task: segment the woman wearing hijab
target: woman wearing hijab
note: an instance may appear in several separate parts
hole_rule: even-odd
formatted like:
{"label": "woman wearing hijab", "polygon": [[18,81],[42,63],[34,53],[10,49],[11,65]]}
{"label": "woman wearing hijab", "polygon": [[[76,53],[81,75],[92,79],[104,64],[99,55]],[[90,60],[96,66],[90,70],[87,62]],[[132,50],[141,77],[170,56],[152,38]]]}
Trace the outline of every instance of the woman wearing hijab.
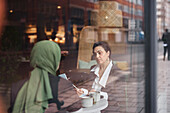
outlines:
{"label": "woman wearing hijab", "polygon": [[36,43],[31,52],[30,61],[30,65],[34,68],[31,73],[30,76],[29,80],[26,82],[24,84],[18,93],[17,97],[16,98],[12,113],[44,113],[45,109],[48,108],[48,104],[51,103],[56,103],[59,110],[61,104],[58,99],[57,94],[58,96],[58,83],[59,79],[56,75],[56,71],[58,70],[60,62],[61,56],[61,52],[60,48],[57,44],[52,41],[49,41],[45,40]]}

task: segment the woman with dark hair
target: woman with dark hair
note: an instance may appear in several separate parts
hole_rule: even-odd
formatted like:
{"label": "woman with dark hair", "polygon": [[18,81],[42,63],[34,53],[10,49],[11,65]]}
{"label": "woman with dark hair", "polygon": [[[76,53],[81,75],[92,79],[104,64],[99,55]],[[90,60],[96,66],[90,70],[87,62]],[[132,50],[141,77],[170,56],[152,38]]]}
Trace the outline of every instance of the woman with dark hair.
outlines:
{"label": "woman with dark hair", "polygon": [[[114,75],[118,75],[117,69],[118,70],[120,70],[121,69],[118,65],[118,62],[114,61],[111,60],[111,50],[107,42],[101,41],[94,43],[93,48],[93,58],[97,61],[97,65],[92,66],[91,69],[90,75],[93,76],[95,76],[95,79],[92,85],[92,87],[90,91],[90,92],[94,92],[98,91],[104,93],[105,93],[105,99],[108,99],[108,97],[107,93],[100,91],[103,89],[101,88],[106,88],[106,85],[109,83],[113,82],[116,76]],[[81,89],[77,89],[77,93],[80,97],[85,91]],[[127,68],[125,69],[124,67],[124,70],[128,69]],[[123,70],[123,67],[122,69]]]}
{"label": "woman with dark hair", "polygon": [[95,74],[96,76],[96,77],[93,83],[91,91],[101,91],[101,88],[104,87],[105,87],[106,83],[108,78],[113,65],[111,58],[110,60],[111,54],[111,50],[107,42],[102,41],[94,43],[93,48],[93,55],[96,61],[97,61],[97,65],[92,67],[91,72]]}

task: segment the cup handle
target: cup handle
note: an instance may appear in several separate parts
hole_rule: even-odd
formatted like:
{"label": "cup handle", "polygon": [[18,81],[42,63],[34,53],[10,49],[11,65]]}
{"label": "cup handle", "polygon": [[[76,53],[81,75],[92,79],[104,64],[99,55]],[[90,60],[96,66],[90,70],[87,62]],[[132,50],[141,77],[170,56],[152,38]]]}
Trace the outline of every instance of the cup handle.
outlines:
{"label": "cup handle", "polygon": [[108,100],[108,94],[106,92],[102,92],[101,90],[100,95],[101,95],[105,98],[104,99]]}

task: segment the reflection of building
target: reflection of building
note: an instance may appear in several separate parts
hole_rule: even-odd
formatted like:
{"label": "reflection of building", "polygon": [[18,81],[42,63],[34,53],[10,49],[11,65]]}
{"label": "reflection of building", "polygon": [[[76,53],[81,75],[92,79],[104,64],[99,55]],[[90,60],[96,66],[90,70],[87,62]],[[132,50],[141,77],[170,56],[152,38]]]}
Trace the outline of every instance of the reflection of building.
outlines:
{"label": "reflection of building", "polygon": [[[54,31],[60,34],[56,34],[57,37],[62,36],[61,38],[64,37],[70,37],[65,39],[73,42],[72,35],[77,35],[76,33],[82,29],[84,25],[91,25],[96,21],[94,17],[92,19],[91,15],[97,12],[98,5],[96,4],[96,0],[8,0],[8,18],[7,25],[12,26],[24,26],[25,28],[25,32],[30,40],[31,43],[37,40],[41,40],[46,38],[50,38],[50,37]],[[63,25],[64,27],[64,36],[63,33]]]}
{"label": "reflection of building", "polygon": [[[117,26],[121,31],[123,38],[129,41],[132,39],[134,39],[130,41],[141,41],[139,38],[139,35],[135,35],[140,33],[139,32],[143,31],[143,10],[144,12],[143,5],[143,0],[111,0],[109,1],[105,0],[101,0],[99,1],[108,3],[112,1],[112,2],[116,2],[115,5],[112,6],[113,9],[113,6],[116,10],[115,12],[112,8],[112,13],[109,14],[111,15],[113,20],[111,20],[108,27],[116,28]],[[105,20],[108,22],[104,22],[107,23],[109,22],[107,20],[109,19],[108,16],[105,16]],[[117,23],[118,24],[113,25],[115,24],[111,23],[114,19],[116,24]],[[121,26],[121,23],[123,23],[123,26]],[[133,34],[134,35],[129,35],[129,34]],[[111,25],[112,25],[114,26],[110,26]],[[110,10],[109,8],[108,10]],[[101,15],[103,15],[102,13]]]}
{"label": "reflection of building", "polygon": [[[99,0],[8,0],[8,20],[7,25],[12,26],[21,26],[25,28],[23,29],[30,39],[30,43],[34,43],[35,41],[50,38],[52,34],[52,32],[57,32],[56,36],[60,38],[62,42],[63,42],[69,45],[76,41],[78,39],[75,39],[78,35],[79,32],[83,27],[88,25],[88,26],[92,25],[93,26],[97,25],[97,18],[99,6]],[[123,30],[128,31],[128,24],[130,19],[133,18],[135,21],[136,29],[141,30],[142,30],[143,16],[143,4],[142,0],[113,0],[118,3],[118,8],[123,16],[122,22],[123,24]],[[67,38],[65,39],[62,38]]]}
{"label": "reflection of building", "polygon": [[[140,40],[138,35],[135,34],[137,34],[141,31],[143,31],[143,11],[144,11],[143,7],[144,3],[143,5],[143,0],[125,0],[120,2],[119,3],[118,9],[119,7],[120,11],[121,9],[123,13],[123,27],[126,34],[128,34],[128,38],[127,36],[128,41],[142,41]],[[134,31],[129,31],[131,29]],[[121,0],[116,0],[119,1],[120,1]],[[126,32],[127,31],[129,32]]]}
{"label": "reflection of building", "polygon": [[157,0],[157,29],[159,37],[161,38],[165,28],[166,28],[170,29],[170,20],[169,22],[170,18],[170,1],[166,0]]}
{"label": "reflection of building", "polygon": [[125,1],[118,0],[114,0],[118,2],[119,6],[118,5],[119,10],[122,10],[123,14],[123,26],[126,28],[128,28],[128,22],[130,19],[134,19],[136,24],[136,26],[134,26],[138,29],[141,29],[142,31],[143,27],[143,7],[144,3],[143,5],[143,0],[123,0]]}
{"label": "reflection of building", "polygon": [[67,0],[66,2],[64,1],[60,1],[59,4],[61,7],[61,9],[57,12],[60,12],[59,17],[59,25],[64,25],[65,30],[66,44],[69,45],[76,40],[78,40],[74,38],[77,37],[79,32],[84,26],[89,25],[94,25],[97,20],[97,18],[93,17],[93,14],[95,14],[97,15],[98,4],[97,4],[96,0]]}

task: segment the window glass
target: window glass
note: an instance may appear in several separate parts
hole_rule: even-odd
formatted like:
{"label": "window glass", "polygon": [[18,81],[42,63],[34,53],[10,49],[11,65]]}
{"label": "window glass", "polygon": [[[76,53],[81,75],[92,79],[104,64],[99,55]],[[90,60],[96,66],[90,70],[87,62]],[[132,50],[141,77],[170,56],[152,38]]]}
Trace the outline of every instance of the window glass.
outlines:
{"label": "window glass", "polygon": [[[54,82],[49,82],[51,71],[45,69],[41,72],[49,75],[43,83],[48,81],[47,87],[51,87],[49,91],[53,93],[52,85],[57,82],[55,95],[50,93],[56,100],[45,100],[46,104],[46,108],[42,109],[50,112],[51,108],[57,112],[74,112],[79,110],[80,113],[82,109],[88,110],[92,108],[92,112],[111,113],[145,113],[145,78],[146,72],[145,68],[146,39],[144,31],[146,24],[144,20],[144,0],[49,0],[6,0],[6,14],[3,28],[0,32],[0,77],[0,96],[1,94],[4,100],[4,104],[9,108],[11,103],[13,104],[16,96],[25,83],[30,78],[34,68],[42,69],[44,69],[36,64],[35,67],[31,67],[30,65],[32,58],[30,57],[33,47],[39,42],[43,40],[53,41],[61,48],[61,59],[56,72],[56,77],[61,76]],[[169,51],[162,39],[165,29],[170,30],[170,9],[169,0],[157,0],[156,11],[156,35],[155,39],[158,44],[158,70],[156,70],[160,76],[158,76],[158,110],[162,113],[169,113],[168,89],[169,80],[168,59],[168,53],[164,56],[165,52]],[[84,95],[80,95],[77,90],[77,88],[81,89],[80,92],[84,92]],[[99,109],[96,111],[96,105]],[[109,49],[105,46],[109,45]],[[64,77],[68,77],[67,81]],[[85,95],[88,97],[81,97]],[[13,101],[11,102],[11,97]]]}

